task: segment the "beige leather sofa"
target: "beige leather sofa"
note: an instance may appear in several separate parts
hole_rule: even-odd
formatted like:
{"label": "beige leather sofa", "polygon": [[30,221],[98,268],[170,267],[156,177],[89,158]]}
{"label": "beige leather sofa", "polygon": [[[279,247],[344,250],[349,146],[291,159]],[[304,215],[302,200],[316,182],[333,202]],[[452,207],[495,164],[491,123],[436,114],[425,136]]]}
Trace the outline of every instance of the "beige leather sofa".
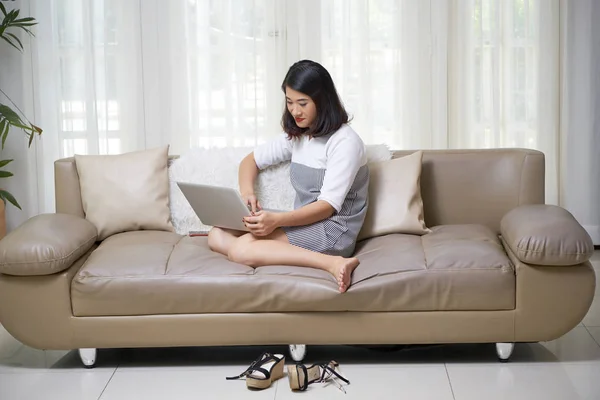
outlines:
{"label": "beige leather sofa", "polygon": [[544,205],[544,156],[541,152],[516,149],[425,151],[421,183],[426,222],[433,232],[423,236],[393,234],[358,242],[356,253],[361,262],[348,293],[340,294],[333,279],[323,271],[296,267],[274,266],[255,269],[227,261],[225,257],[210,251],[205,238],[192,238],[167,232],[139,231],[114,235],[97,244],[95,227],[84,219],[76,168],[72,158],[56,161],[56,214],[34,216],[0,242],[0,321],[13,336],[29,346],[42,349],[79,349],[85,366],[93,365],[97,348],[291,344],[292,356],[300,361],[308,344],[372,344],[496,343],[500,360],[507,360],[515,342],[535,342],[556,339],[578,325],[591,305],[595,286],[594,272],[588,260],[594,251],[590,237],[569,213],[556,206]]}

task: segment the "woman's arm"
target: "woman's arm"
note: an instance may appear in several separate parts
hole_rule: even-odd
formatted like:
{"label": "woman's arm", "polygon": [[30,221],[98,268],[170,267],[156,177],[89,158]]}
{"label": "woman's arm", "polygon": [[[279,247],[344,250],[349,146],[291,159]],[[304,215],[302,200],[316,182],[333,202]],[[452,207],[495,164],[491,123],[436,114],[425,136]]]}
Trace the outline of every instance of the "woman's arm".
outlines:
{"label": "woman's arm", "polygon": [[278,221],[278,226],[296,226],[309,225],[319,221],[323,220],[332,216],[335,210],[327,201],[319,200],[295,210],[287,212],[277,213],[276,214]]}
{"label": "woman's arm", "polygon": [[251,211],[256,212],[261,207],[255,196],[254,190],[255,182],[260,170],[272,165],[291,160],[292,154],[292,143],[288,139],[286,134],[282,134],[274,140],[258,146],[242,160],[239,167],[238,178],[239,182],[240,192],[245,202],[251,206]]}
{"label": "woman's arm", "polygon": [[253,216],[245,217],[244,220],[246,225],[255,236],[267,236],[277,228],[285,226],[292,226],[309,225],[327,218],[331,216],[336,211],[328,202],[319,200],[295,210],[287,212],[272,212],[260,211]]}
{"label": "woman's arm", "polygon": [[254,156],[254,152],[250,152],[241,162],[239,168],[239,186],[241,195],[245,202],[250,205],[253,212],[257,211],[259,207],[254,191],[254,187],[259,171]]}

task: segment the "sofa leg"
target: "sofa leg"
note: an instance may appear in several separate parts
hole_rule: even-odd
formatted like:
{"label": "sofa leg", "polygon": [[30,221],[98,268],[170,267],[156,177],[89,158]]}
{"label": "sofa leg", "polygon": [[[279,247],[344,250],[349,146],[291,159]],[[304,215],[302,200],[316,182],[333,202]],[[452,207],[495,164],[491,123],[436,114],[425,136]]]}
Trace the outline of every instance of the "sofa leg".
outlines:
{"label": "sofa leg", "polygon": [[79,355],[83,364],[85,368],[93,368],[95,365],[96,360],[97,350],[96,348],[83,348],[79,349]]}
{"label": "sofa leg", "polygon": [[496,347],[497,355],[498,357],[501,362],[507,362],[509,359],[513,351],[514,347],[514,343],[496,343]]}
{"label": "sofa leg", "polygon": [[291,356],[293,360],[297,362],[301,362],[304,358],[306,354],[306,345],[295,345],[291,344],[290,346],[289,344],[289,351]]}

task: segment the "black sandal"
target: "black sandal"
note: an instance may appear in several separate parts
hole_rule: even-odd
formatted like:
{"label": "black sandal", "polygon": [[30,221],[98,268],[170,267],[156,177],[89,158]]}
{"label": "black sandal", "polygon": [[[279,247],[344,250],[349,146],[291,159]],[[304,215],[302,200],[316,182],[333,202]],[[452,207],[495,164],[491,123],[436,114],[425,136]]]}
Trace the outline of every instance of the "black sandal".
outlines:
{"label": "black sandal", "polygon": [[[347,384],[350,384],[350,381],[339,374],[336,369],[339,365],[337,362],[332,360],[328,363],[318,363],[307,367],[302,364],[290,365],[288,367],[288,375],[290,387],[293,390],[305,391],[311,383],[316,383],[325,382],[331,379],[339,378]],[[339,389],[345,392],[342,386],[338,384]]]}
{"label": "black sandal", "polygon": [[234,380],[246,377],[246,383],[248,388],[257,389],[265,389],[270,387],[271,383],[283,377],[284,363],[285,356],[280,354],[263,353],[261,356],[251,363],[249,367],[240,375],[232,377],[226,377],[227,380]]}

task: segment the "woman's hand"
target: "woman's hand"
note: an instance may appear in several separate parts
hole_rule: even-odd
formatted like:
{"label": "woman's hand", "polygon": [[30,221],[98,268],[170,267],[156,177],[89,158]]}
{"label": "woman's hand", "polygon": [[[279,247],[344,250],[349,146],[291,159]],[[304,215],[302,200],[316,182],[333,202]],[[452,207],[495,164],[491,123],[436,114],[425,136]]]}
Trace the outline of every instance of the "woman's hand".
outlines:
{"label": "woman's hand", "polygon": [[251,233],[256,236],[266,236],[272,233],[275,229],[279,227],[279,222],[278,213],[268,212],[263,210],[256,212],[254,216],[245,217],[244,220],[246,227],[248,227]]}
{"label": "woman's hand", "polygon": [[258,211],[262,209],[262,207],[256,197],[255,194],[245,194],[247,195],[242,195],[244,202],[252,213],[256,213]]}

